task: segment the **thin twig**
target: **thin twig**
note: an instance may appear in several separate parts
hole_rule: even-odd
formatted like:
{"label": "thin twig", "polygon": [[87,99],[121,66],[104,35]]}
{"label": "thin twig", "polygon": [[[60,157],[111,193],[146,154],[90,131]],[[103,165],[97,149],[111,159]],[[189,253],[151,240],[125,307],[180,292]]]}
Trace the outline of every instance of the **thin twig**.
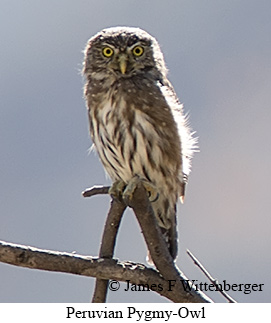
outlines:
{"label": "thin twig", "polygon": [[100,194],[108,194],[110,187],[111,186],[94,186],[90,188],[89,188],[82,192],[82,196],[85,197],[89,197]]}
{"label": "thin twig", "polygon": [[[219,282],[218,280],[213,278],[210,274],[200,262],[188,249],[187,252],[187,253],[194,262],[200,269],[211,282],[212,283],[216,286],[220,283]],[[218,291],[231,303],[237,303],[236,301],[223,290],[219,288],[216,290]]]}

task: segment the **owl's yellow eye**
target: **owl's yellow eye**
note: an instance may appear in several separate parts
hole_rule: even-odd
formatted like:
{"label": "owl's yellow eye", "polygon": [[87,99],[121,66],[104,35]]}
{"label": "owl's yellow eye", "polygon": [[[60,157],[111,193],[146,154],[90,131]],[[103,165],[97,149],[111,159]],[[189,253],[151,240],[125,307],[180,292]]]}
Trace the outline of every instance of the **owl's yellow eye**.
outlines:
{"label": "owl's yellow eye", "polygon": [[139,46],[135,46],[132,51],[133,55],[137,57],[141,56],[142,55],[144,51],[143,47]]}
{"label": "owl's yellow eye", "polygon": [[110,47],[104,47],[102,51],[103,55],[106,57],[111,57],[114,53],[113,49]]}

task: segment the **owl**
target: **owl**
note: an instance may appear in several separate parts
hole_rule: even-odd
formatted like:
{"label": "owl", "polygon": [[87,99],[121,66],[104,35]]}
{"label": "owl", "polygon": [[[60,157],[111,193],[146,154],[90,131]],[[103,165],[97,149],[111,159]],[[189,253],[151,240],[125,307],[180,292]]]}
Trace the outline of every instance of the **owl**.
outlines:
{"label": "owl", "polygon": [[84,55],[83,73],[85,78],[84,94],[88,113],[91,138],[106,171],[113,181],[112,191],[120,191],[123,195],[131,197],[135,184],[141,181],[150,195],[150,200],[155,217],[174,260],[177,255],[177,237],[176,206],[179,198],[183,199],[187,177],[190,171],[190,163],[196,143],[187,121],[187,118],[171,84],[167,78],[167,71],[164,59],[158,43],[155,38],[139,28],[123,27],[106,28],[88,40]]}

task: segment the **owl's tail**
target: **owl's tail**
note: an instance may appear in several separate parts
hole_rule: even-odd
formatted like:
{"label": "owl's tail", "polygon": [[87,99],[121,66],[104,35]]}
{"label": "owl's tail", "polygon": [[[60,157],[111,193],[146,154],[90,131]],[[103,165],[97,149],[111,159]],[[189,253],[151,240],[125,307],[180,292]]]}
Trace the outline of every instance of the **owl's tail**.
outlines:
{"label": "owl's tail", "polygon": [[[177,230],[176,215],[174,214],[173,218],[172,216],[171,224],[168,230],[163,227],[160,227],[162,234],[168,247],[168,249],[174,261],[175,259],[176,261],[178,250],[178,239]],[[154,265],[154,264],[149,251],[148,252],[147,257],[146,259],[149,265]]]}
{"label": "owl's tail", "polygon": [[172,218],[171,225],[169,229],[161,228],[161,230],[166,242],[170,253],[174,261],[176,259],[178,251],[178,240],[177,231],[176,216],[174,213],[174,215]]}

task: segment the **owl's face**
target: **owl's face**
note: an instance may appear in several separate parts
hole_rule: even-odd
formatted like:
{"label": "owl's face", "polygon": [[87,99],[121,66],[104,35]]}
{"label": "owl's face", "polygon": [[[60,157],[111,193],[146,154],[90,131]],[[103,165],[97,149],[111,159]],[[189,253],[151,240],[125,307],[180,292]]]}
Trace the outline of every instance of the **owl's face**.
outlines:
{"label": "owl's face", "polygon": [[146,32],[138,28],[118,27],[109,28],[102,31],[90,39],[87,46],[85,54],[84,72],[86,75],[91,74],[91,76],[97,79],[101,79],[110,75],[119,78],[124,78],[143,73],[151,72],[162,73],[166,71],[162,54],[156,40]]}

